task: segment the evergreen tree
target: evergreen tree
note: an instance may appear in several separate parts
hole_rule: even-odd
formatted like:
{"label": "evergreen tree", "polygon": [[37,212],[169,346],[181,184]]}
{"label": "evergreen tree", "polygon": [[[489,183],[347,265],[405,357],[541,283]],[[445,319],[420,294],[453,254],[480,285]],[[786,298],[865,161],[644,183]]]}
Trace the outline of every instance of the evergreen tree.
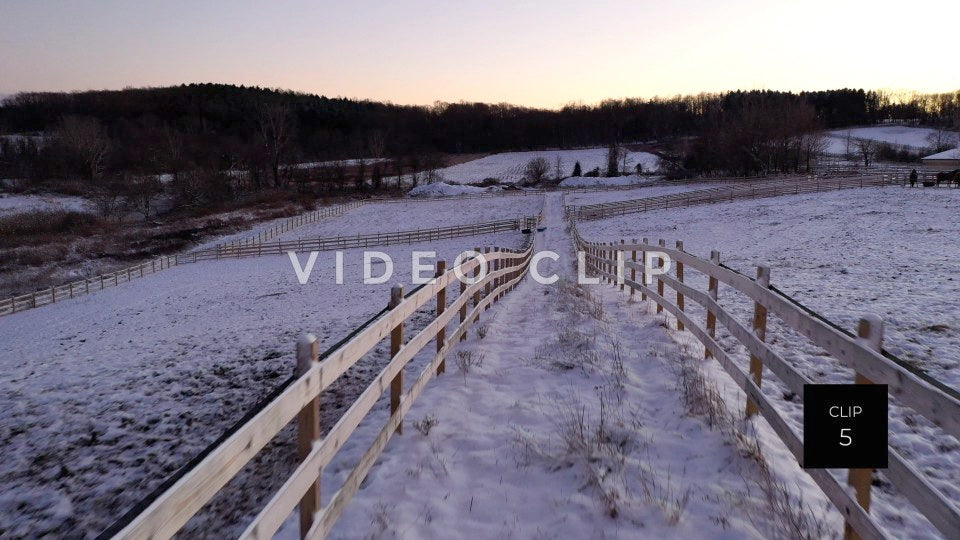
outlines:
{"label": "evergreen tree", "polygon": [[582,176],[582,172],[581,165],[577,160],[573,169],[572,176],[574,177],[578,177]]}

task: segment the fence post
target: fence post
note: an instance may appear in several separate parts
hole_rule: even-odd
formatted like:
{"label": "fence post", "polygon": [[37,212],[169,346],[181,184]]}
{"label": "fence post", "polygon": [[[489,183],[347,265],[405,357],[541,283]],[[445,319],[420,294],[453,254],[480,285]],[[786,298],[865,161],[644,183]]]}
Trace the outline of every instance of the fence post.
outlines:
{"label": "fence post", "polygon": [[[460,326],[463,326],[463,330],[461,334],[460,341],[465,341],[467,336],[467,329],[465,325],[468,301],[465,299],[459,310],[459,318]],[[464,295],[467,287],[465,279],[458,279],[460,286],[460,298]],[[474,276],[476,271],[475,269]]]}
{"label": "fence post", "polygon": [[[474,291],[473,301],[473,305],[475,308],[479,305],[480,301],[481,288],[479,287]],[[477,268],[474,274],[475,278],[479,276],[482,270],[481,267],[487,263],[485,262],[478,264]],[[479,255],[477,256],[482,256],[482,251],[480,247],[475,247],[475,252]],[[474,323],[475,322],[479,321],[480,314],[478,310]]]}
{"label": "fence post", "polygon": [[[644,237],[642,241],[643,246],[641,250],[642,265],[641,278],[641,285],[646,286],[646,269],[647,251],[646,247],[648,243],[648,238]],[[646,293],[641,289],[641,300],[646,302],[647,298]]]}
{"label": "fence post", "polygon": [[[484,290],[483,298],[485,299],[490,295],[491,287],[491,280],[487,280],[485,285]],[[486,262],[486,268],[487,274],[491,273],[492,265],[488,258]],[[485,255],[489,256],[490,252],[491,251],[489,247],[485,247],[484,250]],[[485,306],[485,310],[487,310],[491,307],[489,303]]]}
{"label": "fence post", "polygon": [[[716,320],[716,314],[708,308],[707,313],[706,329],[710,338],[715,338]],[[708,281],[708,293],[710,298],[716,302],[718,299],[718,293],[719,283],[718,279],[711,274]],[[711,261],[715,266],[719,266],[720,262],[720,252],[714,249],[711,253]],[[705,360],[713,356],[708,347],[705,351]]]}
{"label": "fence post", "polygon": [[[657,282],[657,293],[662,299],[664,296],[664,284],[658,273]],[[660,314],[663,310],[663,307],[661,303],[657,301],[656,313]],[[665,239],[659,239],[658,245],[665,248]],[[658,268],[663,267],[664,263],[662,257],[658,262]]]}
{"label": "fence post", "polygon": [[[446,285],[438,291],[437,298],[436,314],[438,318],[443,314],[446,306]],[[446,336],[446,324],[438,330],[436,342],[437,353],[439,354],[444,345]],[[440,279],[446,271],[446,261],[441,261],[436,262],[436,278]],[[441,359],[436,371],[438,375],[445,372],[445,359]]]}
{"label": "fence post", "polygon": [[[623,291],[625,286],[624,280],[622,279],[623,269],[623,251],[622,247],[617,253],[616,261],[617,259],[617,279],[620,284],[620,290]],[[621,246],[625,244],[625,240],[621,238],[620,242]]]}
{"label": "fence post", "polygon": [[[636,281],[636,268],[631,266],[630,277],[631,281],[635,283]],[[635,247],[631,251],[631,259],[632,263],[636,264],[637,258],[637,252]],[[635,293],[635,288],[631,285],[629,294],[632,298]],[[634,238],[630,240],[632,245],[636,246],[638,240]]]}
{"label": "fence post", "polygon": [[[321,439],[319,407],[319,394],[301,410],[298,416],[298,460],[302,462],[310,453],[314,443]],[[318,471],[318,476],[301,499],[299,509],[300,537],[305,538],[313,523],[314,514],[320,509],[321,495],[320,475]],[[300,378],[314,365],[318,363],[318,340],[313,334],[303,333],[296,345],[296,368],[295,375]]]}
{"label": "fence post", "polygon": [[[848,484],[854,489],[857,501],[865,511],[869,512],[871,501],[871,487],[875,469],[869,468],[857,468],[848,470]],[[884,331],[884,325],[882,319],[875,315],[869,315],[860,319],[857,332],[859,340],[863,345],[879,353],[882,349],[882,343]],[[845,523],[844,532],[844,540],[859,540],[860,536],[853,530],[849,523]],[[861,374],[856,372],[855,384],[873,384],[873,382]]]}
{"label": "fence post", "polygon": [[[403,369],[400,369],[394,378],[391,383],[390,408],[391,415],[398,411],[403,388]],[[403,340],[403,321],[399,321],[391,332],[391,337],[390,352],[391,358],[395,357],[401,348]],[[391,289],[390,301],[388,307],[391,309],[395,308],[402,302],[403,296],[403,285],[398,283],[394,285]],[[398,425],[396,432],[402,435],[403,431],[403,425],[402,420]]]}
{"label": "fence post", "polygon": [[613,262],[615,250],[614,248],[615,242],[607,242],[604,256],[606,277],[607,283],[615,285],[615,279],[611,277],[611,274],[615,273],[615,263]]}
{"label": "fence post", "polygon": [[[503,267],[503,259],[499,259],[494,262],[494,271],[496,272],[500,271]],[[493,286],[494,292],[502,283],[502,279],[503,278],[499,277],[493,280]],[[494,247],[493,250],[495,254],[499,254],[501,248],[497,247]],[[493,299],[491,303],[499,300],[499,295],[495,293]]]}
{"label": "fence post", "polygon": [[[676,280],[682,284],[684,281],[684,264],[678,260],[676,263]],[[676,294],[677,300],[677,306],[680,312],[684,312],[685,302],[684,295],[678,290]],[[682,321],[678,317],[677,324],[677,329],[682,332],[685,328],[685,327]],[[676,250],[682,252],[683,250],[683,242],[678,240],[676,243]]]}
{"label": "fence post", "polygon": [[[756,302],[754,307],[753,330],[755,335],[761,342],[765,341],[767,321],[767,308],[758,302]],[[763,365],[761,359],[751,353],[750,358],[750,372],[757,387],[761,387]],[[764,288],[768,288],[770,280],[770,268],[766,266],[757,266],[757,284]],[[748,396],[746,407],[746,415],[749,419],[758,412],[758,407]]]}

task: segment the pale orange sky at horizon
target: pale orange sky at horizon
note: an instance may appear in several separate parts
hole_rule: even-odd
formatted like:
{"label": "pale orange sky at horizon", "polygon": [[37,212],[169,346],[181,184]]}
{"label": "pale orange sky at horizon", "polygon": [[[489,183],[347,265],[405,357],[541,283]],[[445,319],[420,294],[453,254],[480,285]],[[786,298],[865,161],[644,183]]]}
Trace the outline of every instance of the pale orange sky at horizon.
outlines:
{"label": "pale orange sky at horizon", "polygon": [[32,90],[80,90],[215,82],[273,87],[326,95],[415,104],[468,101],[497,102],[552,108],[575,102],[592,104],[608,98],[668,96],[740,89],[809,90],[847,87],[942,92],[960,89],[960,45],[960,2],[921,0],[908,4],[881,1],[868,3],[816,0],[806,2],[743,0],[722,3],[693,0],[662,2],[603,0],[591,2],[441,2],[420,0],[405,2],[208,1],[128,2],[108,0],[87,4],[62,1],[0,2],[0,94]]}

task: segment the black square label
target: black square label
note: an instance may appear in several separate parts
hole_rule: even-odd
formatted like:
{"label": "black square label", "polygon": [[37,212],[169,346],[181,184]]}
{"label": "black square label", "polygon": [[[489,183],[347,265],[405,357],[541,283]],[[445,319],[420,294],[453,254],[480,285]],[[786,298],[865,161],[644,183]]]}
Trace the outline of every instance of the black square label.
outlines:
{"label": "black square label", "polygon": [[888,406],[887,385],[867,384],[805,384],[804,389],[804,468],[886,468],[888,464]]}

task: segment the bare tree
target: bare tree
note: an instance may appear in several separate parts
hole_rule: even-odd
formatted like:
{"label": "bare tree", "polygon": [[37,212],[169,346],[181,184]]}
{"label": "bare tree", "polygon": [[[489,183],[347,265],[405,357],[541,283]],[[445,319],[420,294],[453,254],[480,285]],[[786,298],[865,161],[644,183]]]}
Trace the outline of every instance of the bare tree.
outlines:
{"label": "bare tree", "polygon": [[135,178],[129,185],[129,200],[143,216],[145,220],[149,219],[153,206],[153,201],[163,192],[163,186],[157,175],[146,175]]}
{"label": "bare tree", "polygon": [[359,158],[357,161],[357,172],[355,178],[355,188],[357,191],[361,191],[365,188],[366,172],[366,160],[363,158]]}
{"label": "bare tree", "polygon": [[620,171],[625,175],[629,165],[631,164],[632,160],[629,156],[629,152],[627,152],[625,148],[621,148],[621,155],[620,159],[621,163]]}
{"label": "bare tree", "polygon": [[538,157],[530,160],[527,164],[524,171],[524,180],[529,185],[535,185],[545,180],[550,170],[550,166],[547,160],[542,157]]}
{"label": "bare tree", "polygon": [[375,131],[368,136],[368,147],[370,152],[370,156],[376,160],[385,156],[385,141],[382,132],[378,131]]}
{"label": "bare tree", "polygon": [[562,167],[562,159],[558,153],[555,159],[555,177],[558,184],[563,178]]}
{"label": "bare tree", "polygon": [[935,152],[939,152],[954,147],[957,142],[957,134],[949,130],[943,125],[939,125],[933,132],[928,135],[926,139],[929,144],[932,151]]}
{"label": "bare tree", "polygon": [[808,132],[800,136],[798,142],[801,157],[805,162],[807,172],[812,171],[813,163],[817,161],[823,154],[827,146],[827,136],[820,130]]}
{"label": "bare tree", "polygon": [[607,163],[606,177],[614,177],[619,175],[619,169],[623,148],[618,143],[614,142],[608,146],[606,163]]}
{"label": "bare tree", "polygon": [[66,116],[61,120],[57,134],[60,140],[66,147],[80,162],[83,174],[89,181],[95,181],[104,173],[106,159],[110,146],[110,141],[99,121],[94,118],[75,116]]}
{"label": "bare tree", "polygon": [[261,139],[271,170],[274,186],[281,186],[280,169],[282,160],[290,148],[293,139],[294,125],[290,109],[286,104],[270,104],[260,107],[258,117],[258,126]]}
{"label": "bare tree", "polygon": [[856,147],[860,155],[864,162],[864,167],[869,167],[872,159],[873,159],[877,151],[877,142],[873,140],[864,138],[862,139],[856,139]]}

